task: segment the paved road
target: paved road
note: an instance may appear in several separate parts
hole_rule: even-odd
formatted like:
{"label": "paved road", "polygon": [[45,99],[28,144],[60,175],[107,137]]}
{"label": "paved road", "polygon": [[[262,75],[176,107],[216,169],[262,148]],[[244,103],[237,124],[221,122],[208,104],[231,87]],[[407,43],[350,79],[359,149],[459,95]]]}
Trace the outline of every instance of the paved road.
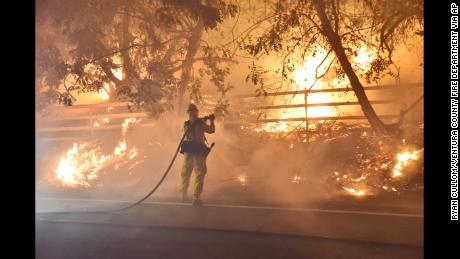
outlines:
{"label": "paved road", "polygon": [[[340,239],[345,240],[360,240],[394,244],[423,246],[423,215],[416,214],[346,210],[329,210],[319,209],[242,206],[217,204],[206,204],[198,209],[189,205],[191,204],[156,202],[145,202],[140,205],[118,213],[88,214],[70,213],[58,214],[37,213],[37,220],[65,222],[80,222],[103,224],[116,224],[142,226],[189,228],[211,230],[236,231],[247,231],[288,235],[298,235]],[[36,208],[38,212],[69,211],[97,211],[124,207],[132,203],[128,201],[100,200],[38,199]]]}
{"label": "paved road", "polygon": [[121,258],[189,259],[201,258],[222,259],[239,258],[237,259],[254,258],[268,259],[275,258],[341,258],[345,259],[362,258],[385,258],[398,259],[423,258],[423,248],[419,247],[389,245],[385,244],[292,236],[260,234],[245,232],[197,230],[172,228],[141,227],[103,224],[73,223],[65,223],[41,221],[36,221],[36,258],[42,259],[103,258],[108,258],[112,259]]}

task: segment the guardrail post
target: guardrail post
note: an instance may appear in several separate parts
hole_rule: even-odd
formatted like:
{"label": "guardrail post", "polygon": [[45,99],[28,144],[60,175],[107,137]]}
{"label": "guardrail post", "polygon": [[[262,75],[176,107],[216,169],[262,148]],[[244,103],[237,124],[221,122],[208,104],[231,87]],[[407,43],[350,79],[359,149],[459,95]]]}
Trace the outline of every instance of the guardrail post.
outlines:
{"label": "guardrail post", "polygon": [[308,120],[308,91],[309,90],[305,89],[304,94],[305,113],[305,124],[306,122],[305,133],[306,135],[305,137],[308,141],[308,129],[309,125]]}
{"label": "guardrail post", "polygon": [[90,121],[90,128],[91,126],[90,135],[92,139],[94,136],[94,123],[93,119],[94,120],[93,116],[92,107],[89,107]]}

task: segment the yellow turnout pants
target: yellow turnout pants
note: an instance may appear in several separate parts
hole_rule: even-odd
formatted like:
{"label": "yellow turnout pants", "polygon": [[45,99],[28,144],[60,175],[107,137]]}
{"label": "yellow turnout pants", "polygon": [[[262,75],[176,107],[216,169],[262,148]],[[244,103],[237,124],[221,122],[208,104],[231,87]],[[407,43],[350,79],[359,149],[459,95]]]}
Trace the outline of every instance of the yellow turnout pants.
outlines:
{"label": "yellow turnout pants", "polygon": [[193,154],[185,152],[184,155],[184,159],[181,174],[181,181],[180,190],[184,196],[187,194],[191,174],[194,169],[195,173],[195,177],[193,197],[195,199],[199,199],[201,194],[203,190],[204,179],[207,171],[206,162],[206,157],[201,155]]}

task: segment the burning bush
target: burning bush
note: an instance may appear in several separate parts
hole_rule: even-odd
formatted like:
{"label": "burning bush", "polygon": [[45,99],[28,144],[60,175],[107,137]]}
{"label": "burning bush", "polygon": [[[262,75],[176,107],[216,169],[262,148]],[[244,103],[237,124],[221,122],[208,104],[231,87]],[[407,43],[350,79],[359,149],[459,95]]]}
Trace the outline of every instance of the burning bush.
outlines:
{"label": "burning bush", "polygon": [[332,178],[336,183],[336,185],[348,194],[358,197],[372,195],[376,195],[382,192],[390,192],[399,193],[403,191],[408,191],[416,189],[422,184],[421,179],[423,175],[423,148],[415,144],[408,144],[404,138],[401,142],[392,138],[370,133],[364,130],[356,140],[356,145],[349,149],[350,154],[346,160],[337,167],[333,174]]}
{"label": "burning bush", "polygon": [[101,173],[111,170],[117,170],[124,167],[129,163],[132,165],[128,168],[128,172],[137,162],[133,160],[137,157],[138,151],[135,146],[128,148],[126,140],[126,136],[129,125],[135,123],[139,122],[139,120],[132,118],[127,118],[122,125],[122,139],[110,154],[103,154],[102,152],[101,145],[95,142],[87,142],[73,143],[72,147],[61,157],[57,168],[55,172],[54,179],[57,184],[61,186],[74,188],[83,187],[88,187],[92,186],[92,183],[100,177]]}

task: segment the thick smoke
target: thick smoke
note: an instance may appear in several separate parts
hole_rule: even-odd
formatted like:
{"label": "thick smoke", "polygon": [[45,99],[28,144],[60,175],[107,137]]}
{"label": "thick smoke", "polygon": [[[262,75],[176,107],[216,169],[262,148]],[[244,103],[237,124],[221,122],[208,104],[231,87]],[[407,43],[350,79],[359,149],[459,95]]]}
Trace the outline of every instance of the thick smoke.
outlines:
{"label": "thick smoke", "polygon": [[[346,162],[351,157],[348,153],[356,143],[356,135],[339,137],[334,139],[314,141],[307,143],[287,138],[274,138],[258,134],[249,135],[239,130],[224,127],[225,121],[216,120],[216,134],[207,135],[208,141],[217,143],[207,160],[208,172],[206,176],[203,198],[213,203],[243,203],[300,206],[309,206],[312,202],[326,201],[340,195],[339,189],[330,182],[330,178],[337,166]],[[60,197],[125,200],[133,201],[142,197],[157,183],[171,161],[183,131],[183,121],[187,120],[185,112],[179,115],[176,110],[164,114],[157,119],[143,118],[140,123],[131,125],[126,134],[127,148],[134,147],[138,150],[137,164],[128,171],[126,166],[118,170],[112,168],[98,172],[98,178],[91,182],[91,186],[73,188],[65,187],[56,182],[55,173],[60,157],[72,146],[72,142],[37,142],[37,195]],[[183,156],[179,154],[168,176],[156,193],[149,199],[155,201],[179,201],[178,189]],[[122,138],[121,129],[107,131],[100,131],[92,138],[84,141],[93,141],[102,147],[103,152],[109,153]],[[194,179],[192,175],[189,195],[191,195]],[[145,123],[153,126],[144,127]]]}

